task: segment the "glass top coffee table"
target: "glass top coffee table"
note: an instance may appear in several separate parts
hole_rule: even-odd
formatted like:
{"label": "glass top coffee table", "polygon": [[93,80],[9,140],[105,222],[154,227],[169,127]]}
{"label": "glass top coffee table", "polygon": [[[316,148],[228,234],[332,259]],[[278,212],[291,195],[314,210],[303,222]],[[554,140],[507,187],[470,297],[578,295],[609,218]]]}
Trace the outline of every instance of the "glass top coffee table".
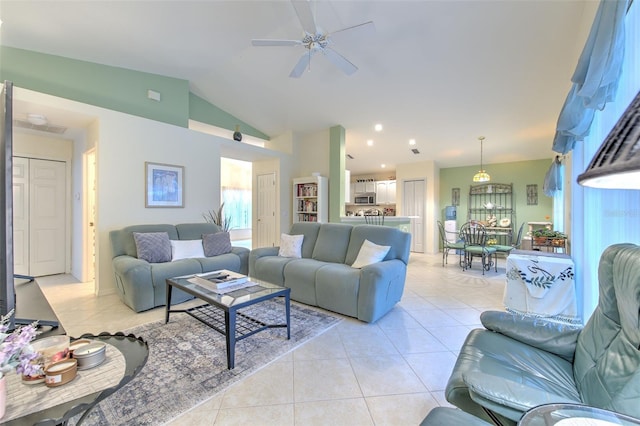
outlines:
{"label": "glass top coffee table", "polygon": [[[235,364],[235,346],[236,342],[269,328],[287,328],[287,339],[290,339],[290,289],[260,280],[250,279],[253,286],[247,287],[224,294],[219,294],[189,281],[193,276],[171,278],[166,280],[166,302],[165,323],[169,322],[170,313],[185,313],[214,329],[225,336],[228,369],[233,369]],[[278,297],[284,298],[285,323],[271,323],[262,318],[252,316],[249,307]],[[175,288],[179,289],[206,303],[186,309],[171,309],[171,302],[172,290]]]}

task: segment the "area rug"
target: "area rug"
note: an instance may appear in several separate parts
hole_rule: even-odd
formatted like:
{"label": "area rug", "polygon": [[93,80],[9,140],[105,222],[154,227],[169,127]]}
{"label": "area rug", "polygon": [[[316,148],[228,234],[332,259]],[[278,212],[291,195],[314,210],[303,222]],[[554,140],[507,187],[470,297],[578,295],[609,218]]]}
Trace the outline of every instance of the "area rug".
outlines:
{"label": "area rug", "polygon": [[[158,425],[168,421],[221,391],[339,323],[342,319],[325,311],[291,302],[291,339],[286,340],[286,328],[275,328],[263,331],[236,343],[235,368],[231,370],[227,369],[225,337],[214,330],[183,313],[173,313],[168,324],[161,321],[125,330],[145,339],[149,345],[149,358],[143,369],[131,382],[96,406],[82,424],[91,425]],[[252,306],[251,315],[260,317],[269,316],[270,320],[274,311],[279,314],[278,322],[284,322],[284,303],[279,299]],[[80,417],[75,417],[70,423],[74,424]]]}

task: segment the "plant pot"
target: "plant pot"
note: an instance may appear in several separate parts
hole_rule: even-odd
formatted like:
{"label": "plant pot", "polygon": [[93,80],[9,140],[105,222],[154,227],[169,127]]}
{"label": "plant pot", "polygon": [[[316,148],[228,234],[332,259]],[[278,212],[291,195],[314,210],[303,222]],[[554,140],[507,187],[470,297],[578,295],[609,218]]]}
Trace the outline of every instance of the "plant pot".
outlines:
{"label": "plant pot", "polygon": [[551,245],[559,247],[563,247],[565,244],[565,239],[560,239],[556,238],[551,240]]}
{"label": "plant pot", "polygon": [[534,237],[534,243],[537,245],[546,245],[547,243],[547,237]]}

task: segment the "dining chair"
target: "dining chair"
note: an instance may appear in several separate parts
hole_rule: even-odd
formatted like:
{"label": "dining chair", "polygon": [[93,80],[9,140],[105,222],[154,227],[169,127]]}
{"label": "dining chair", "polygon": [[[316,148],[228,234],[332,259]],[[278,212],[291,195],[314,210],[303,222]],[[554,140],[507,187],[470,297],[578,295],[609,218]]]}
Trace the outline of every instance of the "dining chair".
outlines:
{"label": "dining chair", "polygon": [[446,236],[446,232],[443,225],[441,221],[437,221],[442,246],[443,254],[443,261],[442,266],[444,267],[445,263],[449,264],[448,263],[448,256],[449,250],[453,249],[457,250],[460,257],[460,265],[462,261],[462,255],[464,248],[464,242],[452,242],[448,241]]}
{"label": "dining chair", "polygon": [[380,215],[366,214],[364,215],[365,219],[365,223],[371,225],[377,225],[382,226],[384,225],[384,221],[385,215],[383,214]]}
{"label": "dining chair", "polygon": [[513,249],[519,248],[521,244],[522,234],[525,223],[523,222],[520,227],[516,239],[509,245],[498,245],[498,244],[490,246],[495,248],[498,253],[504,253],[508,255]]}
{"label": "dining chair", "polygon": [[488,272],[493,264],[497,273],[497,264],[496,249],[487,245],[487,234],[484,225],[477,223],[468,222],[463,224],[460,230],[460,235],[464,242],[464,259],[462,263],[463,270],[471,268],[473,257],[481,257],[483,276],[485,270]]}

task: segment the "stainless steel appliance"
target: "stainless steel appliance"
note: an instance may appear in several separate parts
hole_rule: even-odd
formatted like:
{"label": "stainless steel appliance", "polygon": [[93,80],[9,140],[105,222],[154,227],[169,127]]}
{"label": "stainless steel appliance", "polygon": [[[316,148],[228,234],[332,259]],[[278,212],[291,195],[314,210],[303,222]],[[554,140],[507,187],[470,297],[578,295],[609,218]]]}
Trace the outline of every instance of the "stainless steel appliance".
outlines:
{"label": "stainless steel appliance", "polygon": [[354,199],[354,204],[359,205],[375,205],[376,203],[376,195],[373,191],[368,193],[356,193]]}

